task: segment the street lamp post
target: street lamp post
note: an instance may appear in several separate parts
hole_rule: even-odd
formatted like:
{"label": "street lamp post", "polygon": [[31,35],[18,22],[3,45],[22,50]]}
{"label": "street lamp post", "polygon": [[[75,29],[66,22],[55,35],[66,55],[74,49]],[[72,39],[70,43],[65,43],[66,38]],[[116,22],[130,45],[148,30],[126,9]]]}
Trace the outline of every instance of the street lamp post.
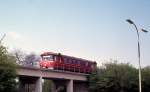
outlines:
{"label": "street lamp post", "polygon": [[[139,92],[142,92],[141,79],[141,68],[140,55],[140,40],[139,31],[136,25],[132,20],[128,19],[126,21],[131,24],[134,25],[135,28],[137,33],[138,43],[137,41],[138,45],[137,43],[138,47],[138,56],[139,70]],[[145,32],[149,32],[147,30],[141,29],[141,31]]]}

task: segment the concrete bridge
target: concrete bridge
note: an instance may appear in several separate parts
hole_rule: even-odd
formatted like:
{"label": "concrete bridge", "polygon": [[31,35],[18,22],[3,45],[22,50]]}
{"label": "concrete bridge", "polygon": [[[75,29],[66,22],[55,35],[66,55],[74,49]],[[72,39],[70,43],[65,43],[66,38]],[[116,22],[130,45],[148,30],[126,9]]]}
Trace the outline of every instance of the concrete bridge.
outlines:
{"label": "concrete bridge", "polygon": [[[52,84],[51,91],[53,92],[57,92],[57,90],[60,85],[65,87],[66,91],[64,92],[88,92],[87,77],[88,75],[87,74],[77,73],[66,71],[62,71],[46,69],[34,67],[27,67],[19,66],[17,70],[18,75],[19,79],[19,92],[31,92],[26,88],[29,86],[33,86],[32,88],[32,92],[42,92],[42,79],[48,79],[52,80]],[[27,85],[27,84],[31,84],[32,85]]]}

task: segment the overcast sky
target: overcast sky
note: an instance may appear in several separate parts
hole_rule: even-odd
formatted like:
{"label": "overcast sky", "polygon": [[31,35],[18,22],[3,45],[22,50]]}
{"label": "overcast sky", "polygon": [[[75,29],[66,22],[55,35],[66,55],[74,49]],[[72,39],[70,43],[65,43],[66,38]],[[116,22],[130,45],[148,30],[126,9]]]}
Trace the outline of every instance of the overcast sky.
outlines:
{"label": "overcast sky", "polygon": [[[129,18],[133,20],[137,25],[139,29],[144,28],[150,30],[150,0],[0,0],[0,38],[6,32],[6,36],[3,42],[10,50],[16,49],[20,49],[27,52],[34,52],[39,54],[45,51],[59,52],[63,54],[74,56],[91,60],[95,60],[98,63],[106,62],[110,59],[118,60],[121,62],[128,62],[136,66],[138,65],[137,58],[137,37],[135,29],[132,25],[128,24],[125,20]],[[141,60],[142,66],[150,65],[150,33],[147,34],[140,32],[141,42],[141,55],[142,53]]]}

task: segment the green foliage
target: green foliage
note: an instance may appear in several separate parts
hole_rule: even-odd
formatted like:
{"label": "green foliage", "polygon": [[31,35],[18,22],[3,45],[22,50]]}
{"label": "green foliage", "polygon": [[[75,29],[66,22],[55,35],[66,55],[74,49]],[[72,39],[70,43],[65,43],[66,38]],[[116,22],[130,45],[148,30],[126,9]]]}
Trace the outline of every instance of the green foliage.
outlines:
{"label": "green foliage", "polygon": [[99,80],[99,73],[98,73],[100,70],[99,71],[97,67],[97,71],[94,72],[90,75],[88,79],[89,79],[89,88],[90,92],[98,92],[98,85],[97,84],[99,83],[97,83]]}
{"label": "green foliage", "polygon": [[16,76],[16,66],[14,62],[15,61],[14,57],[9,55],[7,52],[6,48],[4,46],[0,45],[0,92],[16,92],[16,80],[15,82]]}
{"label": "green foliage", "polygon": [[116,63],[108,63],[104,65],[102,69],[101,67],[97,72],[98,73],[91,74],[90,79],[89,78],[90,82],[89,82],[90,88],[90,92],[138,92],[138,73],[137,69],[128,64]]}
{"label": "green foliage", "polygon": [[43,85],[42,92],[51,92],[51,80],[46,80],[45,78]]}
{"label": "green foliage", "polygon": [[148,66],[142,69],[142,91],[145,92],[149,92],[150,90],[150,66]]}

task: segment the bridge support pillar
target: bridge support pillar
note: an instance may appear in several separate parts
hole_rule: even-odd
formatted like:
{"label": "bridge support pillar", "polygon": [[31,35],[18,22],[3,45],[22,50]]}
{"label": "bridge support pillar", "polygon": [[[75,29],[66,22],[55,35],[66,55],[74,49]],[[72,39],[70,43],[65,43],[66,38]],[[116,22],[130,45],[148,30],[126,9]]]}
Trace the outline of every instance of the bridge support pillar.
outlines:
{"label": "bridge support pillar", "polygon": [[73,92],[73,80],[69,80],[67,84],[67,92]]}
{"label": "bridge support pillar", "polygon": [[35,92],[42,92],[42,77],[39,77],[36,81],[35,88]]}

